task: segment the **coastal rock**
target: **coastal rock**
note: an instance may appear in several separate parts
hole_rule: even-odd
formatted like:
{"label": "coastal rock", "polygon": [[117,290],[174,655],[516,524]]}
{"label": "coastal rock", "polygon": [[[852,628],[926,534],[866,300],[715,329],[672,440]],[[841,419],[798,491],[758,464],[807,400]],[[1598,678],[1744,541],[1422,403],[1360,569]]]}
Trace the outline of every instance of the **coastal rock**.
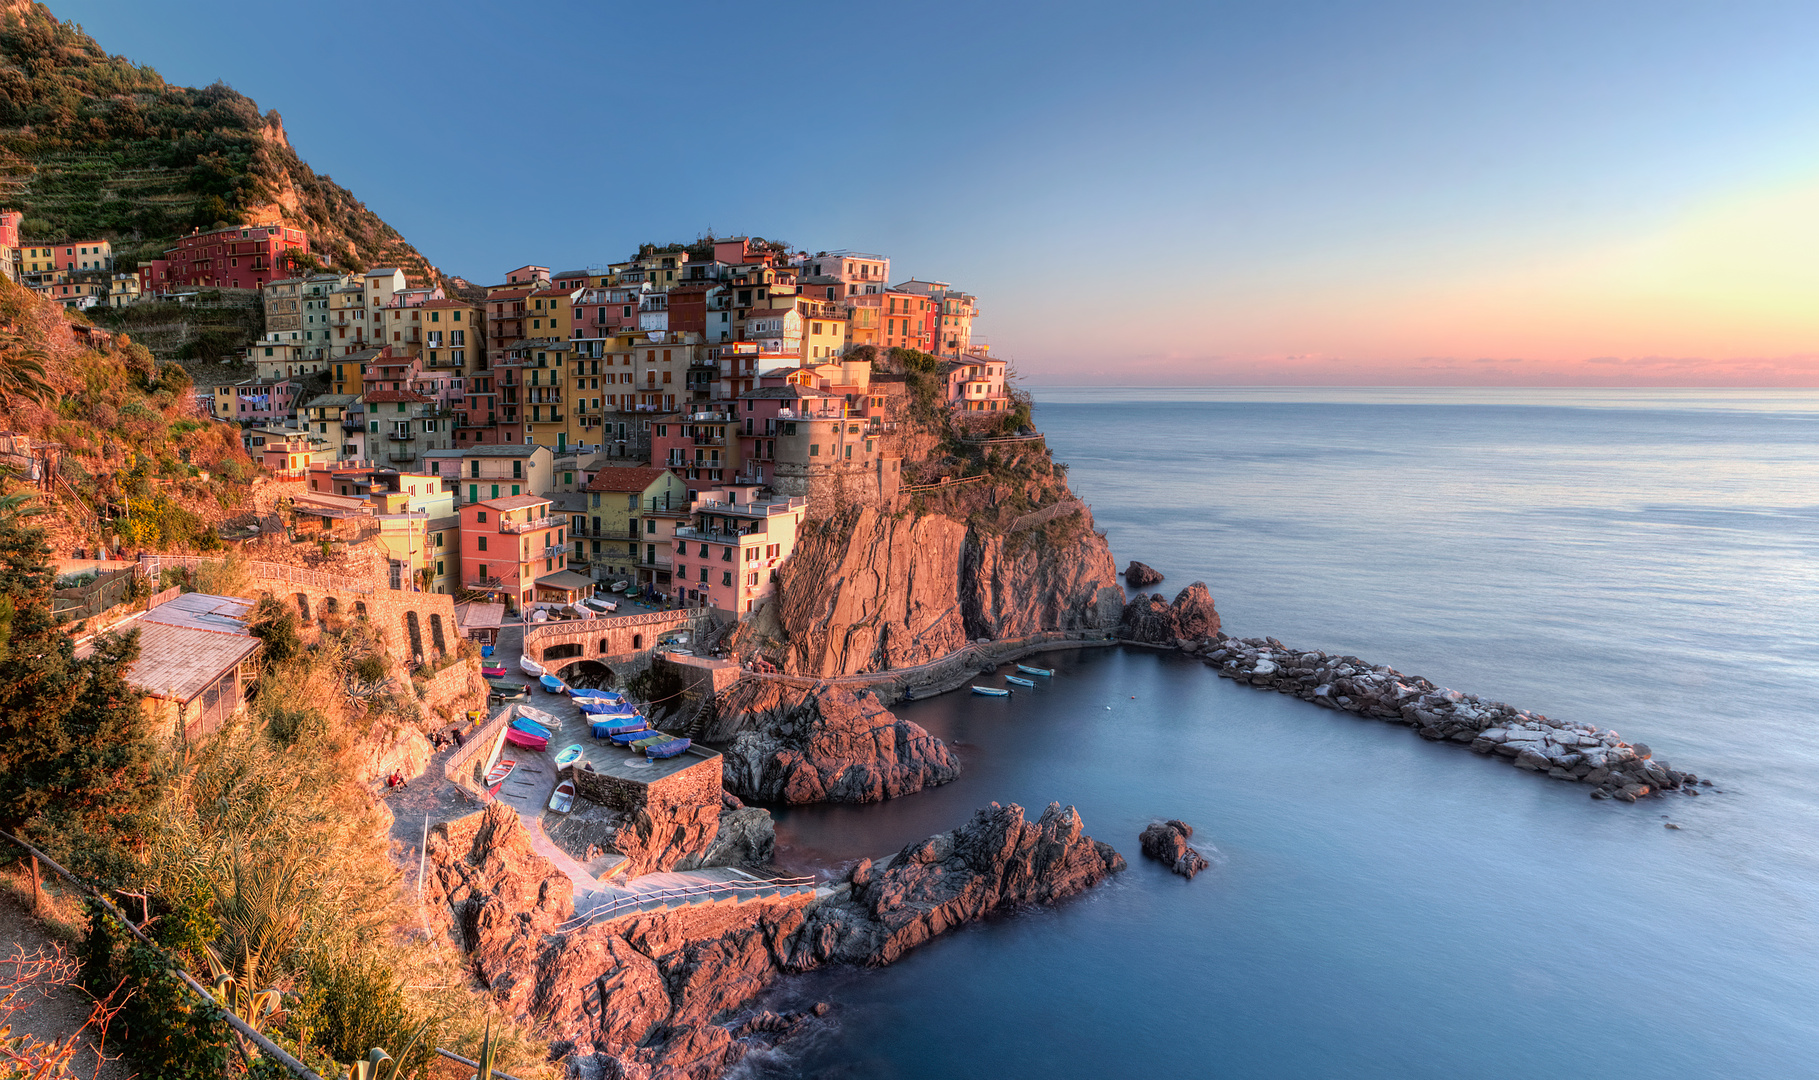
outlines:
{"label": "coastal rock", "polygon": [[1140,594],[1125,607],[1119,633],[1128,640],[1152,644],[1175,645],[1178,639],[1193,641],[1213,638],[1220,632],[1220,618],[1204,582],[1195,582],[1179,592],[1171,604],[1165,604],[1159,594]]}
{"label": "coastal rock", "polygon": [[614,834],[613,846],[627,859],[618,872],[628,879],[653,872],[700,866],[702,857],[716,842],[721,816],[721,807],[699,805],[680,800],[672,801],[654,797],[638,808]]}
{"label": "coastal rock", "polygon": [[1134,588],[1145,588],[1163,581],[1165,576],[1148,565],[1133,560],[1129,563],[1123,575],[1128,586]]}
{"label": "coastal rock", "polygon": [[1152,822],[1140,835],[1141,848],[1145,855],[1169,865],[1173,872],[1191,880],[1199,872],[1207,868],[1209,863],[1199,852],[1187,843],[1193,832],[1192,827],[1178,820]]}
{"label": "coastal rock", "polygon": [[761,808],[741,806],[722,806],[716,832],[698,854],[685,856],[677,861],[674,869],[687,870],[708,867],[750,865],[765,865],[772,861],[775,844],[775,827],[770,811]]}
{"label": "coastal rock", "polygon": [[865,861],[825,900],[806,893],[644,912],[586,926],[571,925],[573,884],[532,847],[513,810],[495,802],[484,812],[438,826],[427,853],[435,868],[427,898],[447,911],[479,979],[505,1011],[544,1030],[581,1077],[711,1079],[742,1057],[749,1042],[786,1037],[829,1010],[824,1003],[802,1013],[738,1015],[781,973],[808,970],[832,959],[885,965],[922,941],[991,912],[1068,897],[1124,867],[1116,852],[1084,835],[1074,809],[1051,805],[1038,822],[1026,822],[1021,807],[991,805],[957,830],[908,846],[877,869]]}
{"label": "coastal rock", "polygon": [[847,893],[812,907],[788,960],[798,970],[834,960],[871,965],[890,964],[912,948],[952,928],[990,913],[1022,905],[1047,903],[1070,896],[1125,868],[1125,861],[1110,846],[1085,836],[1076,810],[1052,802],[1036,822],[1027,822],[1021,806],[992,804],[956,830],[904,847],[880,870],[865,862],[856,867]]}
{"label": "coastal rock", "polygon": [[[1630,802],[1652,794],[1687,789],[1698,780],[1654,758],[1647,744],[1625,744],[1616,732],[1552,718],[1435,685],[1430,681],[1352,657],[1291,650],[1274,638],[1237,638],[1216,632],[1202,637],[1192,649],[1224,677],[1262,689],[1288,694],[1328,707],[1407,726],[1425,740],[1456,743],[1479,753],[1504,758],[1516,767],[1555,779],[1593,785],[1595,796]],[[1127,637],[1167,621],[1159,597],[1140,596],[1127,608],[1125,633]]]}
{"label": "coastal rock", "polygon": [[726,788],[747,798],[792,804],[823,802],[867,803],[900,796],[955,780],[961,769],[947,747],[919,726],[896,717],[869,691],[856,692],[836,685],[810,695],[762,729],[739,732],[722,757]]}
{"label": "coastal rock", "polygon": [[897,516],[859,505],[804,533],[790,559],[781,566],[774,615],[740,628],[743,634],[767,633],[784,647],[779,658],[772,643],[762,646],[790,673],[827,676],[909,667],[938,659],[977,640],[1004,641],[1047,631],[1108,630],[1117,626],[1124,599],[1109,548],[1083,505],[1071,518],[1009,535],[993,535],[941,514]]}

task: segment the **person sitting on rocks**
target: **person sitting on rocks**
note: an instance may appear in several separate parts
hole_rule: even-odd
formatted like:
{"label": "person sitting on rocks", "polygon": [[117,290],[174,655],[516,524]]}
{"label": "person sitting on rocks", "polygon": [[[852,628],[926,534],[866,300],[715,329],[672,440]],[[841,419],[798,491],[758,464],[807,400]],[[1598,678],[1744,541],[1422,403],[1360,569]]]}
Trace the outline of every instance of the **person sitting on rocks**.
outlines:
{"label": "person sitting on rocks", "polygon": [[408,788],[408,783],[399,771],[395,771],[388,779],[388,787],[397,788]]}

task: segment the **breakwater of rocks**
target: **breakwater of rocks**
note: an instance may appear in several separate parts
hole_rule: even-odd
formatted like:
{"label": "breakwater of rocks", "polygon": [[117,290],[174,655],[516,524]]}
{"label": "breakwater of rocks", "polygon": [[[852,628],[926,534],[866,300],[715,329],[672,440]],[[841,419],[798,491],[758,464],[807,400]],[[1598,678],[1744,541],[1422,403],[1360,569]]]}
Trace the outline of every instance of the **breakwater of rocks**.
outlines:
{"label": "breakwater of rocks", "polygon": [[1616,732],[1581,723],[1564,721],[1438,686],[1426,679],[1352,657],[1292,649],[1273,638],[1235,638],[1219,632],[1216,637],[1177,643],[1202,658],[1222,676],[1254,687],[1289,694],[1319,705],[1410,727],[1425,739],[1455,743],[1479,753],[1506,758],[1513,766],[1556,779],[1587,784],[1592,797],[1628,801],[1674,791],[1697,796],[1697,785],[1711,783],[1654,758],[1646,744],[1624,742]]}

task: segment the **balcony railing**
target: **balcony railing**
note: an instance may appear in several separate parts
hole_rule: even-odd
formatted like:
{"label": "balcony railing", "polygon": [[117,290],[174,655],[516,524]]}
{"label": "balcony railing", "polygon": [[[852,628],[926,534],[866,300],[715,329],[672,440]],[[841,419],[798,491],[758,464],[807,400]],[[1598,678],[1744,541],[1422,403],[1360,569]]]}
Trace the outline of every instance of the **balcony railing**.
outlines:
{"label": "balcony railing", "polygon": [[394,451],[387,456],[391,462],[398,463],[413,461],[417,459],[417,454],[407,448]]}
{"label": "balcony railing", "polygon": [[678,527],[675,531],[675,536],[679,538],[717,542],[724,542],[738,539],[758,532],[754,525],[743,529],[730,531],[722,529],[702,529],[691,527]]}
{"label": "balcony railing", "polygon": [[503,533],[516,534],[544,528],[560,527],[566,524],[566,518],[561,516],[546,516],[536,519],[522,522],[518,521],[504,520],[499,523],[499,532]]}
{"label": "balcony railing", "polygon": [[642,569],[652,569],[667,572],[672,569],[672,559],[659,557],[657,558],[640,558],[636,565]]}
{"label": "balcony railing", "polygon": [[463,588],[475,591],[495,591],[505,587],[505,583],[502,579],[489,577],[463,581]]}
{"label": "balcony railing", "polygon": [[415,441],[418,436],[416,433],[407,431],[402,432],[394,430],[388,434],[388,439],[395,442],[408,442]]}
{"label": "balcony railing", "polygon": [[547,558],[565,556],[568,552],[567,546],[563,544],[552,544],[544,547],[541,554],[533,557]]}

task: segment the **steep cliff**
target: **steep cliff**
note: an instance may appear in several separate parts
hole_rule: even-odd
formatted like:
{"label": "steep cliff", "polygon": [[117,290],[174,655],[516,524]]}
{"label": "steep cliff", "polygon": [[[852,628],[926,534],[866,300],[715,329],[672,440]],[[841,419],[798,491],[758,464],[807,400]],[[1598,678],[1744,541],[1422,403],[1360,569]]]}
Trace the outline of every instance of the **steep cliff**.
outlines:
{"label": "steep cliff", "polygon": [[889,513],[870,506],[854,507],[812,526],[782,570],[775,619],[779,631],[767,650],[788,672],[826,676],[903,668],[934,660],[978,638],[1003,639],[1052,630],[1108,629],[1117,626],[1124,602],[1108,545],[1093,529],[1089,510],[1077,504],[1067,515],[1022,529],[990,530],[943,513]]}

